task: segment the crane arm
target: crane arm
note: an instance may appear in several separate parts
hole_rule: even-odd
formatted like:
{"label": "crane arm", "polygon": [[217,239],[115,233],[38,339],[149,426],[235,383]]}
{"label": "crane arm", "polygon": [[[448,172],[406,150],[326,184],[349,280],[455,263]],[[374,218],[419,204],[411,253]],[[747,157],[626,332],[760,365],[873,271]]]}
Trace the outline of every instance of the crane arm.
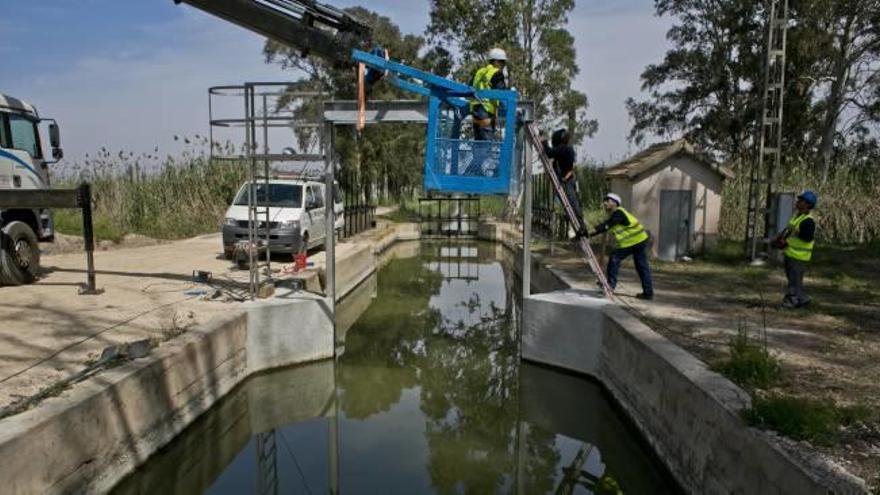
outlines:
{"label": "crane arm", "polygon": [[302,52],[304,56],[312,54],[329,60],[335,63],[350,63],[350,56],[352,49],[366,46],[371,37],[371,28],[340,9],[312,0],[174,0],[175,4],[184,3],[252,31]]}

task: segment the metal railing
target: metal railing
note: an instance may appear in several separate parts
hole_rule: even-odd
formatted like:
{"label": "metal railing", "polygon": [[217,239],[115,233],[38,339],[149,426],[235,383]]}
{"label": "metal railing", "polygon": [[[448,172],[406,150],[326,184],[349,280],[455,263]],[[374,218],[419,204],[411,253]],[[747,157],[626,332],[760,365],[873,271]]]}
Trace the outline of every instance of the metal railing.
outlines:
{"label": "metal railing", "polygon": [[428,197],[419,199],[419,222],[422,236],[469,237],[475,237],[478,233],[480,218],[480,198],[476,196],[470,196],[456,197],[448,196],[446,197]]}

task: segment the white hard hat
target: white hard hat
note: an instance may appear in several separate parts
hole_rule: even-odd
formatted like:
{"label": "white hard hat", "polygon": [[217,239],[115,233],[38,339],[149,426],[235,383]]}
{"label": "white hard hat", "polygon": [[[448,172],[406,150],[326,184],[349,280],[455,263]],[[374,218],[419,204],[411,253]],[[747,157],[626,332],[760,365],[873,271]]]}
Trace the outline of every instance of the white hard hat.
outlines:
{"label": "white hard hat", "polygon": [[488,59],[491,60],[507,61],[507,54],[503,49],[499,48],[494,48],[489,51],[488,55]]}
{"label": "white hard hat", "polygon": [[619,207],[622,203],[620,196],[614,193],[609,193],[605,195],[605,199],[610,199],[616,202]]}

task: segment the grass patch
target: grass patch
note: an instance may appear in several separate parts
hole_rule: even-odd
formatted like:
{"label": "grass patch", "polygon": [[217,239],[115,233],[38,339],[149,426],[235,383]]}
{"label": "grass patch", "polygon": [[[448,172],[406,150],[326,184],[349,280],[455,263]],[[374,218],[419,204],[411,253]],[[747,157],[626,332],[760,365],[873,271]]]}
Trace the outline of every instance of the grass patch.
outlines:
{"label": "grass patch", "polygon": [[857,422],[870,419],[873,414],[872,409],[862,405],[840,407],[831,399],[816,399],[795,397],[778,394],[772,394],[766,397],[754,397],[752,408],[744,412],[745,419],[750,425],[773,430],[787,437],[799,440],[805,440],[824,445],[830,445],[838,438],[841,427],[850,426]]}
{"label": "grass patch", "polygon": [[782,368],[778,359],[767,350],[766,341],[759,341],[751,337],[746,327],[741,325],[736,335],[730,339],[729,345],[730,357],[712,366],[713,370],[720,373],[735,383],[749,390],[768,388],[777,382],[782,374]]}
{"label": "grass patch", "polygon": [[[56,231],[63,234],[82,236],[83,230],[81,210],[61,209],[53,210],[53,218]],[[121,228],[113,222],[111,218],[106,215],[99,214],[93,216],[93,229],[96,242],[106,240],[119,243],[128,232]]]}

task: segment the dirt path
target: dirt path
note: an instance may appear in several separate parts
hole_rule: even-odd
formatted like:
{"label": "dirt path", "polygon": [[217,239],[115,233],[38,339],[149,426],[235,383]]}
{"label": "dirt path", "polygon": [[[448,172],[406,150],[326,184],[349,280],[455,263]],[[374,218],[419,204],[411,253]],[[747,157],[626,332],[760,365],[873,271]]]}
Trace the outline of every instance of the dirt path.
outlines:
{"label": "dirt path", "polygon": [[[621,301],[657,331],[706,362],[713,363],[727,355],[729,339],[745,327],[756,337],[763,335],[765,329],[769,348],[783,364],[783,381],[774,390],[802,397],[832,399],[841,405],[860,405],[880,410],[880,293],[874,286],[880,278],[880,262],[871,251],[850,250],[842,253],[827,253],[817,259],[808,272],[806,283],[814,302],[809,309],[790,311],[774,309],[781,299],[785,281],[781,268],[768,267],[756,268],[736,259],[699,260],[689,263],[653,263],[656,295],[654,301],[643,301],[633,297],[642,290],[631,261],[624,264],[618,289]],[[880,424],[857,424],[843,433],[841,442],[831,447],[814,446],[801,442],[800,448],[820,451],[876,487],[880,484]],[[568,249],[557,249],[552,257],[557,268],[587,287],[594,283],[579,260]]]}

